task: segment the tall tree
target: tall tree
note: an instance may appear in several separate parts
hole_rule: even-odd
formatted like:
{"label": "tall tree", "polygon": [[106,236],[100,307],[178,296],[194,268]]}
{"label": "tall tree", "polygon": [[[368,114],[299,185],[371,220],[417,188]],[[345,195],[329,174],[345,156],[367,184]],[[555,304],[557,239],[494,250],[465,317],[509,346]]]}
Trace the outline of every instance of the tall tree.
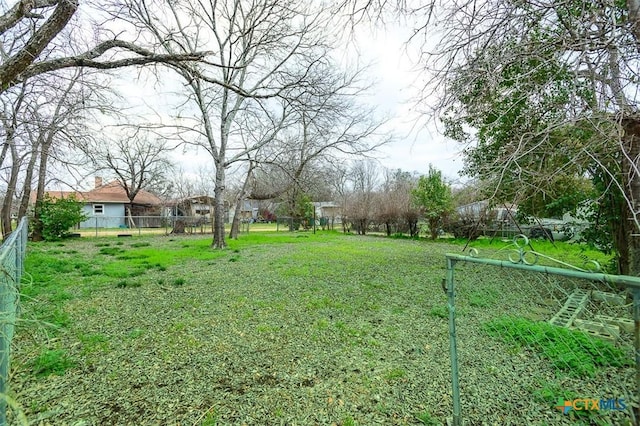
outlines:
{"label": "tall tree", "polygon": [[287,215],[294,216],[301,211],[300,202],[309,196],[315,201],[321,201],[330,190],[331,171],[327,168],[327,164],[339,164],[350,159],[361,159],[373,154],[376,149],[390,140],[389,136],[380,130],[385,121],[377,118],[374,110],[357,103],[357,97],[369,88],[361,82],[363,69],[352,72],[340,71],[335,65],[322,63],[315,66],[309,74],[313,76],[313,88],[301,87],[290,102],[291,123],[272,143],[257,152],[254,158],[257,170],[251,186],[251,199],[279,199],[288,206]]}
{"label": "tall tree", "polygon": [[[325,26],[327,19],[321,10],[306,2],[298,0],[227,0],[217,2],[158,2],[151,4],[132,2],[129,6],[139,21],[144,22],[149,33],[171,54],[202,49],[210,50],[215,63],[207,61],[196,65],[174,67],[185,82],[188,90],[189,115],[194,122],[183,135],[186,142],[200,145],[211,155],[215,168],[215,211],[213,247],[223,249],[226,245],[224,230],[224,198],[227,168],[238,161],[246,161],[250,153],[271,142],[280,131],[286,127],[290,105],[288,100],[297,87],[313,89],[313,75],[308,73],[316,64],[328,61]],[[248,115],[262,123],[263,132],[249,146],[238,134],[247,130],[240,125]],[[160,3],[171,10],[160,20],[156,19]]]}
{"label": "tall tree", "polygon": [[[17,212],[19,219],[26,214],[34,184],[36,188],[36,207],[43,198],[46,180],[50,177],[48,168],[53,164],[62,164],[67,161],[66,156],[75,143],[83,139],[86,135],[85,126],[79,125],[80,118],[91,109],[93,104],[91,96],[84,96],[80,79],[83,73],[77,70],[53,77],[33,79],[0,93],[0,101],[3,105],[0,122],[0,130],[6,137],[0,156],[0,163],[7,176],[6,181],[6,193],[12,195],[4,199],[3,213],[6,217],[12,212]],[[39,239],[38,207],[34,213],[33,237]],[[5,221],[4,235],[11,231],[10,224]],[[14,207],[19,202],[18,209]]]}
{"label": "tall tree", "polygon": [[[494,179],[496,188],[514,193],[545,193],[556,199],[553,182],[562,182],[564,187],[573,189],[583,176],[606,175],[612,184],[606,189],[616,192],[626,201],[620,224],[624,238],[615,240],[620,254],[629,253],[630,259],[620,259],[627,273],[640,274],[640,241],[634,236],[640,228],[640,178],[638,166],[640,147],[640,116],[638,112],[637,64],[640,44],[637,31],[638,13],[633,4],[609,1],[594,3],[571,1],[561,3],[551,2],[521,3],[499,2],[499,8],[473,2],[477,9],[463,7],[459,13],[451,10],[443,12],[448,31],[439,58],[448,60],[439,70],[439,81],[445,82],[440,105],[451,136],[472,143],[467,151],[467,169],[470,173]],[[477,25],[470,29],[469,19],[475,19]],[[478,130],[474,135],[464,131],[470,128]],[[472,14],[465,18],[462,11]]]}

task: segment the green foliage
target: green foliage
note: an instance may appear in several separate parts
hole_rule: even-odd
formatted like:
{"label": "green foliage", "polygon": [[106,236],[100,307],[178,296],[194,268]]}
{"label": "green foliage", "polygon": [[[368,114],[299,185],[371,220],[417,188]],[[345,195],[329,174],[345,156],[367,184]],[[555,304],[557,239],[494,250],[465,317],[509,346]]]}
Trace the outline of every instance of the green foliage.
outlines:
{"label": "green foliage", "polygon": [[468,296],[469,305],[473,307],[484,308],[488,308],[494,306],[500,299],[500,295],[495,289],[489,288],[484,288],[482,289],[478,289],[472,290]]}
{"label": "green foliage", "polygon": [[38,377],[48,376],[53,374],[56,375],[63,375],[67,369],[75,367],[76,363],[68,356],[64,350],[53,350],[43,349],[39,356],[30,363],[30,367],[32,368],[34,374]]}
{"label": "green foliage", "polygon": [[[576,212],[575,216],[580,220],[589,224],[580,232],[580,241],[607,254],[614,253],[616,258],[608,267],[610,273],[629,274],[629,268],[630,256],[628,252],[628,237],[630,224],[626,217],[628,217],[628,206],[621,192],[617,190],[616,186],[608,172],[595,168],[592,172],[592,179],[597,195],[593,197],[593,202],[584,203]],[[614,171],[620,167],[616,164],[612,164],[609,170]]]}
{"label": "green foliage", "polygon": [[[443,115],[446,135],[465,143],[474,142],[465,151],[465,173],[487,183],[485,197],[496,197],[499,201],[518,202],[520,213],[542,217],[558,217],[567,212],[574,212],[585,200],[597,200],[597,209],[586,217],[593,224],[582,237],[604,251],[615,250],[621,258],[619,273],[625,273],[626,249],[631,230],[623,229],[626,218],[621,220],[615,216],[629,216],[618,202],[624,185],[613,183],[611,176],[619,183],[624,182],[620,170],[619,138],[621,129],[610,113],[618,107],[598,98],[598,85],[576,72],[579,61],[567,60],[575,51],[565,51],[566,45],[559,41],[572,39],[573,35],[589,29],[595,19],[606,26],[618,19],[625,20],[628,10],[622,1],[596,8],[590,3],[570,1],[546,10],[530,3],[520,2],[513,6],[523,9],[519,23],[525,26],[516,32],[505,31],[502,37],[470,55],[467,62],[451,71],[447,93],[453,94],[451,103]],[[601,69],[589,62],[588,68],[597,75],[607,69],[608,64]],[[536,19],[551,10],[559,19]]]}
{"label": "green foliage", "polygon": [[42,229],[42,236],[45,241],[55,241],[70,236],[69,229],[80,222],[86,220],[87,216],[82,212],[83,204],[77,200],[73,194],[66,198],[54,199],[47,192],[37,208],[38,210],[38,216]]}
{"label": "green foliage", "polygon": [[144,242],[140,242],[132,243],[130,246],[134,248],[147,247],[151,245],[150,242],[146,241]]}
{"label": "green foliage", "polygon": [[433,306],[429,311],[429,315],[435,317],[445,319],[449,318],[449,311],[447,306],[445,305],[439,305],[437,306]]}
{"label": "green foliage", "polygon": [[436,239],[439,231],[443,225],[446,217],[453,209],[452,196],[451,188],[442,177],[442,172],[429,165],[429,170],[428,175],[419,177],[416,188],[412,190],[414,204],[420,208],[428,223],[432,239]]}
{"label": "green foliage", "polygon": [[216,411],[210,411],[212,412],[208,412],[202,421],[201,425],[199,426],[214,426],[218,425],[218,417],[217,413],[214,412]]}
{"label": "green foliage", "polygon": [[342,426],[356,426],[356,423],[354,419],[350,416],[349,416],[345,418],[342,423]]}
{"label": "green foliage", "polygon": [[290,225],[290,230],[298,230],[301,224],[308,227],[312,220],[314,215],[314,207],[311,199],[307,194],[301,193],[296,193],[279,206],[277,213],[280,216],[288,216],[293,219]]}
{"label": "green foliage", "polygon": [[623,350],[605,341],[591,337],[582,332],[571,330],[544,322],[536,322],[517,317],[502,317],[484,324],[484,328],[487,333],[508,343],[536,350],[543,356],[551,361],[552,365],[561,370],[567,370],[570,374],[578,376],[594,376],[599,367],[611,366],[618,367],[630,365],[631,360]]}
{"label": "green foliage", "polygon": [[101,254],[113,256],[114,256],[124,252],[124,250],[120,248],[116,247],[104,247],[99,250],[100,255]]}
{"label": "green foliage", "polygon": [[416,417],[423,425],[432,426],[437,426],[442,424],[442,423],[431,415],[428,411],[424,411],[424,412],[417,414]]}
{"label": "green foliage", "polygon": [[405,378],[407,373],[404,369],[398,368],[394,368],[387,372],[384,377],[387,381],[392,381],[399,380]]}

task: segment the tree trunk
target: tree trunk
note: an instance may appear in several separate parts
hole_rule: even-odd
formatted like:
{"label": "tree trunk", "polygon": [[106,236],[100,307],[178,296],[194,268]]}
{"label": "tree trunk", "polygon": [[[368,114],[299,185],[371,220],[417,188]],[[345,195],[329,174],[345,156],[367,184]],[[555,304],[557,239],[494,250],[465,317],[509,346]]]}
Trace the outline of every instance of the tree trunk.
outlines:
{"label": "tree trunk", "polygon": [[216,173],[214,195],[214,234],[212,247],[216,249],[222,249],[226,248],[225,234],[224,205],[224,201],[223,197],[224,193],[225,177],[225,171],[223,161],[218,161],[216,165]]}
{"label": "tree trunk", "polygon": [[239,234],[240,215],[241,211],[241,205],[242,199],[239,198],[236,203],[236,206],[234,211],[234,215],[229,236],[230,239],[237,239]]}
{"label": "tree trunk", "polygon": [[20,162],[13,138],[13,129],[8,129],[7,139],[10,144],[10,148],[12,163],[9,180],[7,184],[7,188],[2,205],[0,214],[2,223],[2,231],[3,239],[7,237],[12,232],[11,211],[16,190],[18,176],[20,168]]}
{"label": "tree trunk", "polygon": [[28,207],[29,209],[30,196],[32,189],[32,182],[35,165],[37,158],[37,148],[32,150],[31,156],[28,163],[26,171],[24,185],[22,193],[22,196],[18,211],[18,220],[27,215]]}
{"label": "tree trunk", "polygon": [[[633,217],[627,203],[620,197],[616,197],[615,194],[610,194],[610,206],[615,214],[611,219],[610,228],[613,234],[614,247],[617,254],[617,274],[626,275],[630,275],[630,236],[632,233],[633,225],[632,221],[625,219]],[[607,215],[611,216],[612,212]],[[615,220],[616,216],[619,219]]]}
{"label": "tree trunk", "polygon": [[36,193],[36,200],[33,219],[34,224],[32,232],[32,240],[37,241],[43,241],[42,230],[42,224],[39,219],[40,206],[44,197],[46,180],[47,164],[49,155],[49,151],[52,142],[52,138],[49,138],[41,144],[40,162],[38,170],[38,183]]}
{"label": "tree trunk", "polygon": [[436,240],[438,236],[438,227],[439,219],[432,219],[430,220],[429,221],[429,227],[430,235],[432,240]]}
{"label": "tree trunk", "polygon": [[243,186],[239,193],[236,201],[236,205],[232,224],[229,237],[231,239],[238,239],[240,218],[241,204],[246,196],[248,185],[251,177],[252,171],[254,167],[253,162],[250,163],[246,178],[243,184]]}
{"label": "tree trunk", "polygon": [[136,225],[133,219],[132,214],[132,205],[130,204],[126,209],[126,214],[129,228],[132,229],[136,228]]}
{"label": "tree trunk", "polygon": [[640,165],[639,157],[640,153],[640,118],[636,117],[624,118],[621,122],[624,132],[622,139],[622,145],[624,152],[622,156],[622,170],[624,194],[630,205],[628,209],[624,209],[629,213],[623,217],[622,229],[626,228],[626,235],[628,236],[629,258],[629,269],[628,274],[634,276],[640,276],[640,230],[638,226],[638,213],[640,210],[640,174],[638,173]]}
{"label": "tree trunk", "polygon": [[171,234],[185,234],[185,227],[186,223],[184,219],[177,219],[174,224]]}

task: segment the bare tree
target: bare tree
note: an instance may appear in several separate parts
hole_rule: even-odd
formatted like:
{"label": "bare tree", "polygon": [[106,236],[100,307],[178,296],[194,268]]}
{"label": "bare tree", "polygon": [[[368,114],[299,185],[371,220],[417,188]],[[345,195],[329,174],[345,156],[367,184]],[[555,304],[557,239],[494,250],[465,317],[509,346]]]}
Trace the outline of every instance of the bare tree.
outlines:
{"label": "bare tree", "polygon": [[373,109],[364,107],[356,102],[358,96],[369,88],[358,81],[362,70],[351,73],[341,72],[336,68],[323,64],[313,70],[315,82],[312,90],[307,88],[296,96],[291,108],[292,123],[270,144],[259,152],[255,159],[258,170],[262,176],[261,180],[253,179],[250,199],[272,199],[279,198],[290,206],[289,211],[294,212],[299,210],[296,205],[304,193],[317,199],[319,182],[325,181],[326,165],[344,162],[348,159],[361,158],[374,155],[376,149],[390,140],[389,136],[379,131],[385,120],[378,119]]}
{"label": "bare tree", "polygon": [[[83,96],[79,80],[81,72],[77,71],[57,78],[34,79],[0,93],[0,99],[4,107],[1,116],[2,131],[6,137],[0,156],[1,164],[7,175],[7,185],[6,192],[9,196],[4,199],[3,215],[7,218],[16,211],[14,204],[19,203],[16,217],[20,218],[27,214],[35,175],[36,179],[36,207],[43,197],[45,183],[48,176],[48,166],[52,163],[62,163],[74,143],[85,136],[83,126],[78,126],[79,120],[85,110],[90,110],[91,100]],[[33,236],[37,239],[39,235],[38,207],[34,212]],[[5,220],[5,234],[11,231],[10,222]],[[9,153],[11,161],[6,161]]]}
{"label": "bare tree", "polygon": [[[201,145],[211,155],[215,168],[215,217],[213,246],[220,249],[226,246],[224,234],[224,195],[226,183],[226,169],[235,162],[247,160],[247,154],[269,143],[286,124],[289,106],[286,101],[275,102],[274,98],[287,99],[290,89],[302,86],[309,87],[310,83],[307,72],[315,63],[325,60],[327,48],[323,40],[323,15],[304,2],[297,0],[255,0],[249,1],[229,0],[210,3],[200,2],[196,4],[168,2],[164,3],[171,11],[160,24],[155,18],[156,9],[147,4],[130,3],[136,19],[144,23],[148,32],[171,54],[203,48],[214,52],[215,64],[207,61],[191,66],[183,65],[174,67],[187,84],[189,102],[195,108],[193,125],[188,126],[189,133],[183,132],[185,142]],[[239,135],[243,130],[239,125],[242,116],[251,116],[263,123],[266,130],[248,147]]]}
{"label": "bare tree", "polygon": [[351,191],[349,195],[349,204],[344,208],[345,218],[342,220],[348,220],[352,225],[357,233],[364,235],[368,231],[369,225],[374,215],[376,205],[375,202],[380,169],[377,163],[372,160],[361,160],[354,163],[349,174],[349,179],[351,183]]}
{"label": "bare tree", "polygon": [[142,189],[154,184],[168,180],[168,173],[172,168],[172,163],[165,157],[169,149],[166,141],[146,132],[136,131],[130,136],[125,136],[112,140],[99,139],[97,144],[93,145],[87,154],[92,160],[97,170],[102,170],[114,176],[119,184],[123,189],[129,201],[129,205],[126,213],[131,227],[135,226],[132,217],[132,208],[136,197]]}
{"label": "bare tree", "polygon": [[[0,92],[35,76],[70,67],[85,67],[101,69],[108,69],[153,63],[175,64],[184,61],[200,61],[206,56],[206,52],[187,52],[183,54],[155,53],[153,46],[141,46],[130,40],[120,39],[112,36],[106,39],[97,41],[93,47],[88,47],[82,53],[70,54],[68,49],[60,46],[69,46],[69,33],[64,31],[70,26],[80,7],[80,2],[76,0],[20,0],[9,8],[5,8],[0,16],[0,40],[4,49],[0,65]],[[121,14],[127,9],[120,5],[118,14],[113,18],[122,18]],[[101,9],[98,5],[85,4],[84,7]],[[107,55],[118,52],[119,56]],[[93,31],[98,35],[102,31]]]}
{"label": "bare tree", "polygon": [[[16,193],[18,178],[23,161],[24,155],[18,153],[18,144],[20,128],[22,124],[20,117],[26,96],[25,92],[26,88],[23,84],[19,90],[9,103],[6,99],[2,99],[5,103],[2,112],[0,112],[0,120],[4,134],[4,139],[1,153],[0,154],[0,165],[7,171],[6,188],[0,211],[0,219],[2,223],[2,234],[4,239],[12,231],[11,216],[12,207]],[[8,167],[5,167],[5,160],[8,154],[10,154],[10,161]]]}
{"label": "bare tree", "polygon": [[377,205],[375,220],[384,226],[388,236],[394,232],[406,232],[411,236],[417,235],[418,231],[417,223],[420,216],[420,212],[413,204],[411,194],[412,189],[416,186],[417,177],[408,172],[403,171],[399,169],[395,170],[390,170],[386,169],[384,173],[384,181],[381,186],[376,203]]}

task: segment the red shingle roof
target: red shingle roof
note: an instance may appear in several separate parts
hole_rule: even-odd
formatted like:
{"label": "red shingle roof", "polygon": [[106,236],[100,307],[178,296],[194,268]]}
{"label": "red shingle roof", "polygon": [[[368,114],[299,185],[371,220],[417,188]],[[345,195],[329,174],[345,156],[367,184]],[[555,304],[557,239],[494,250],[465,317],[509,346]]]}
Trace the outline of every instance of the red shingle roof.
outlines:
{"label": "red shingle roof", "polygon": [[[128,204],[129,200],[123,187],[117,181],[113,181],[94,189],[86,192],[68,191],[44,191],[54,198],[66,198],[73,194],[80,201],[91,203],[121,203]],[[153,194],[144,190],[140,190],[133,201],[135,204],[148,205],[162,205],[162,200]],[[31,191],[31,202],[35,204],[36,191]]]}
{"label": "red shingle roof", "polygon": [[[117,181],[113,181],[87,192],[82,193],[83,199],[86,202],[117,203],[129,203],[129,200],[123,187],[117,182]],[[133,201],[135,204],[156,205],[162,204],[162,200],[150,192],[144,190],[140,190]]]}

